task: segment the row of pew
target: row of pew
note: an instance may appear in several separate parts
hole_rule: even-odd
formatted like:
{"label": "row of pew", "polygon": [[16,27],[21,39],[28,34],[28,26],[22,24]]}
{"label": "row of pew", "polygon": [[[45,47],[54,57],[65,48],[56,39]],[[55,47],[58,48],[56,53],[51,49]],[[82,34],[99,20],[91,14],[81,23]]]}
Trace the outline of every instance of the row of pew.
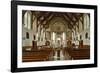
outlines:
{"label": "row of pew", "polygon": [[32,51],[26,51],[24,50],[22,54],[22,61],[25,62],[29,62],[42,61],[49,61],[49,60],[53,53],[53,50],[50,48],[46,48],[46,47],[40,50],[38,49],[30,50]]}
{"label": "row of pew", "polygon": [[[54,49],[49,47],[50,48],[46,47],[42,47],[39,49],[33,49],[30,47],[28,47],[32,49],[31,50],[27,50],[24,48],[23,47],[22,57],[22,61],[25,62],[29,62],[42,61],[49,61],[50,59],[50,57],[54,56],[55,53],[54,52],[55,50]],[[89,46],[87,47],[88,46],[84,47],[78,48],[80,47],[76,48],[70,47],[69,49],[69,47],[62,49],[63,51],[64,57],[66,57],[70,56],[70,60],[77,60],[86,59],[90,59],[90,47]],[[28,48],[27,46],[26,48]]]}
{"label": "row of pew", "polygon": [[67,53],[67,56],[69,53],[70,58],[74,60],[89,59],[90,59],[90,48],[88,47],[89,48],[84,47],[86,48],[65,48],[64,51],[65,57]]}

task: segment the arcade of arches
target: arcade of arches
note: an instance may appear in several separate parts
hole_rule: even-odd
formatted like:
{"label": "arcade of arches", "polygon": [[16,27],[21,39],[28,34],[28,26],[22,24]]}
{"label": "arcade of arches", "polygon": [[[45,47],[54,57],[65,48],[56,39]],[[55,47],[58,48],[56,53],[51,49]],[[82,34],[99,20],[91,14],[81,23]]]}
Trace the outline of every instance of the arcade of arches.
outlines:
{"label": "arcade of arches", "polygon": [[86,13],[80,13],[62,12],[51,12],[39,11],[35,11],[23,10],[22,13],[22,61],[25,62],[45,61],[65,60],[74,60],[89,59],[90,57],[90,14]]}

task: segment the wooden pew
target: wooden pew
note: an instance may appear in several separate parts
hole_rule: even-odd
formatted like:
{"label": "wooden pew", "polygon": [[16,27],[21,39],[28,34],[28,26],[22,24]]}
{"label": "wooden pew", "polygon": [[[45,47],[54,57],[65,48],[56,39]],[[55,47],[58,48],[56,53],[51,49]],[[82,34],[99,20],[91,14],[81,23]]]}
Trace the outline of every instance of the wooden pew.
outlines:
{"label": "wooden pew", "polygon": [[45,61],[49,59],[49,53],[39,52],[32,52],[31,55],[29,51],[26,55],[25,53],[22,58],[23,62],[27,62],[38,61]]}
{"label": "wooden pew", "polygon": [[69,55],[70,55],[72,59],[89,59],[90,57],[90,50],[88,49],[74,49],[69,51]]}
{"label": "wooden pew", "polygon": [[52,51],[53,50],[49,49],[44,48],[44,49],[39,50],[25,51],[23,52],[22,57],[22,61],[24,62],[28,62],[41,61],[49,61],[49,57],[52,55]]}
{"label": "wooden pew", "polygon": [[90,59],[90,48],[81,48],[83,49],[77,48],[67,48],[64,53],[65,53],[65,56],[67,52],[71,58],[72,59],[76,60],[83,59]]}

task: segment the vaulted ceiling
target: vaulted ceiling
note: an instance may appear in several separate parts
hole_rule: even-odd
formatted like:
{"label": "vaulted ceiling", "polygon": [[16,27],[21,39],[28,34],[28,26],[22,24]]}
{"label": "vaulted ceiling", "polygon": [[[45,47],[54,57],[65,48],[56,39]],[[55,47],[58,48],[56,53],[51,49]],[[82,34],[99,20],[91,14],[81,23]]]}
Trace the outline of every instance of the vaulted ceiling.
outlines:
{"label": "vaulted ceiling", "polygon": [[[79,27],[77,23],[79,20],[83,23],[83,13],[79,13],[65,12],[49,12],[45,11],[47,12],[43,11],[31,11],[33,15],[34,13],[35,15],[36,16],[39,23],[37,24],[42,24],[45,28],[49,28],[47,27],[48,23],[49,22],[55,17],[60,17],[64,19],[68,24],[68,28],[73,29],[74,29],[74,25],[75,26]],[[81,19],[80,20],[80,18],[81,18]]]}
{"label": "vaulted ceiling", "polygon": [[83,13],[73,13],[69,12],[71,13],[67,12],[46,12],[40,11],[42,12],[38,11],[39,12],[36,11],[32,13],[35,13],[38,19],[38,21],[42,24],[44,25],[42,26],[48,25],[48,21],[49,22],[55,17],[62,17],[65,21],[66,19],[66,21],[69,25],[68,26],[71,30],[74,26],[78,26],[78,24],[76,24],[79,20],[79,18],[81,22],[82,22],[82,18],[81,20],[80,18],[83,17]]}

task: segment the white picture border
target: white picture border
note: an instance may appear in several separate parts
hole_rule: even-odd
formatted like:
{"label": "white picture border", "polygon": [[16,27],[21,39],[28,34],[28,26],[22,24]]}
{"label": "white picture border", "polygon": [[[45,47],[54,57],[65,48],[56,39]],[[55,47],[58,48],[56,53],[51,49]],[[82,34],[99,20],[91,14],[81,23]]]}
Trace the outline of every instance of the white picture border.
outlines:
{"label": "white picture border", "polygon": [[[18,9],[17,16],[18,23],[17,26],[18,24],[17,31],[18,35],[17,36],[18,41],[17,44],[18,45],[17,52],[17,61],[18,59],[17,64],[18,64],[17,67],[20,68],[35,67],[39,67],[50,66],[54,66],[69,65],[74,65],[89,64],[94,64],[94,10],[92,9],[83,9],[79,8],[81,9],[75,8],[67,8],[53,7],[48,7],[40,6],[42,7],[38,6],[32,6],[18,5],[17,8]],[[39,11],[47,11],[62,12],[68,12],[83,13],[90,13],[90,33],[91,31],[90,36],[90,59],[84,60],[71,60],[57,61],[52,61],[38,62],[22,62],[22,10],[26,10]]]}

